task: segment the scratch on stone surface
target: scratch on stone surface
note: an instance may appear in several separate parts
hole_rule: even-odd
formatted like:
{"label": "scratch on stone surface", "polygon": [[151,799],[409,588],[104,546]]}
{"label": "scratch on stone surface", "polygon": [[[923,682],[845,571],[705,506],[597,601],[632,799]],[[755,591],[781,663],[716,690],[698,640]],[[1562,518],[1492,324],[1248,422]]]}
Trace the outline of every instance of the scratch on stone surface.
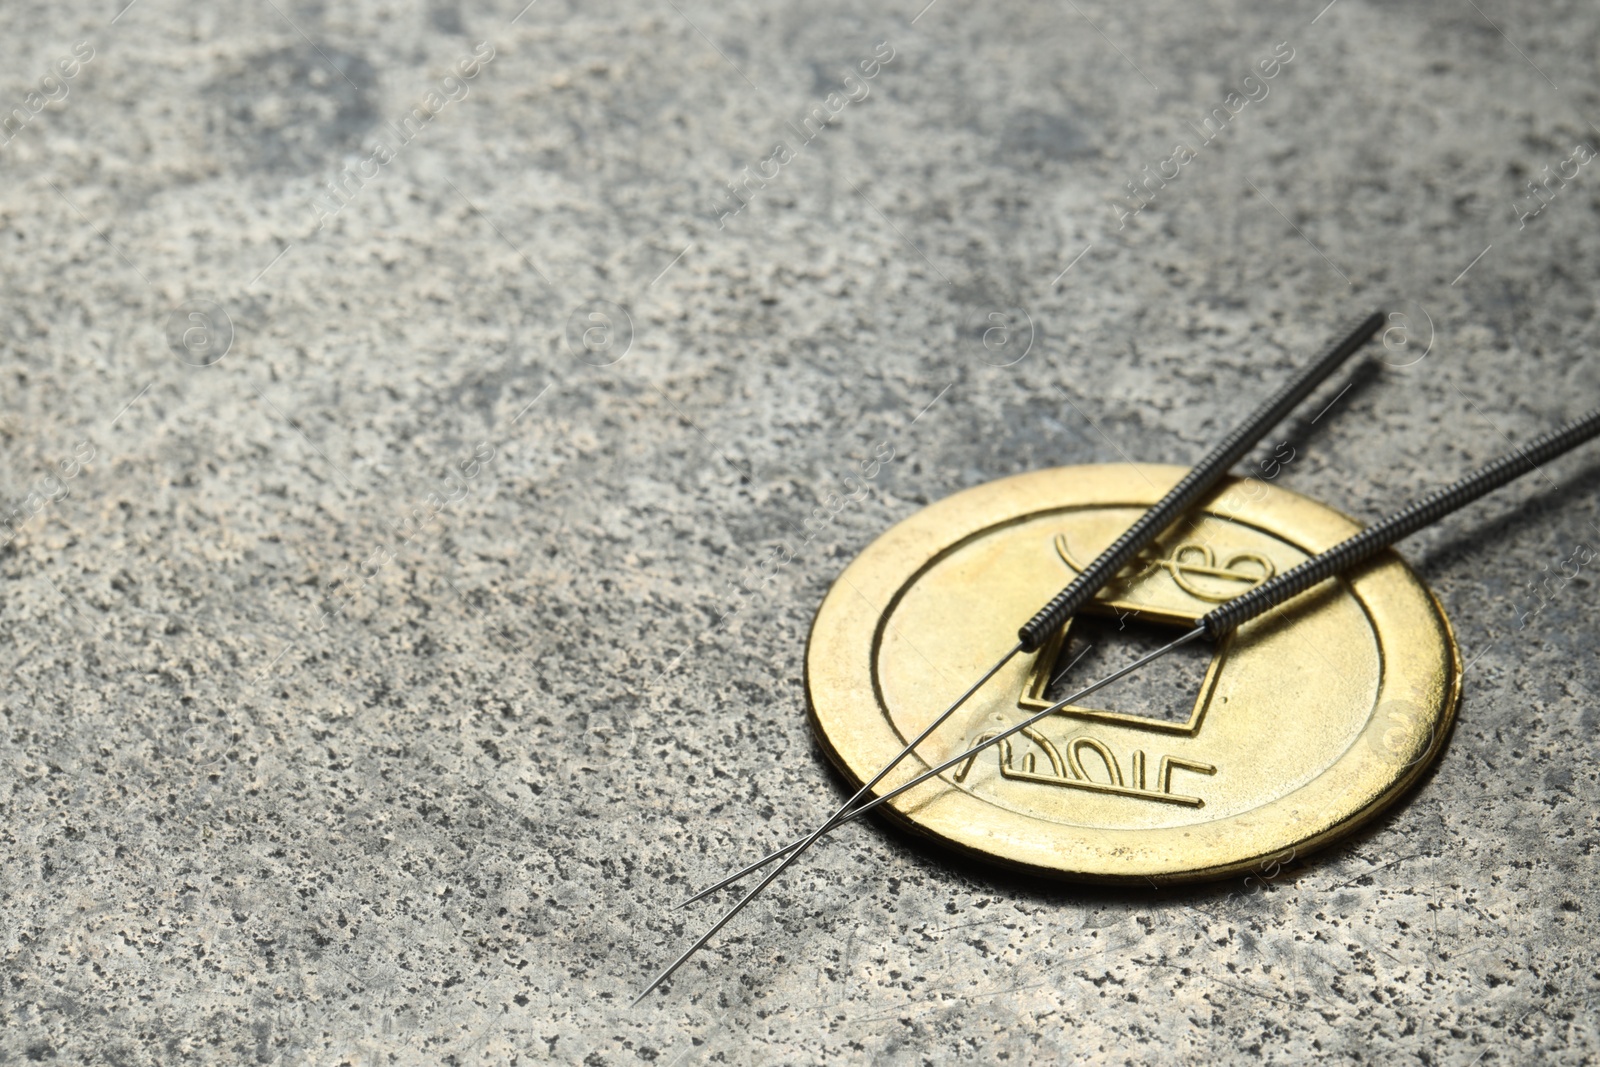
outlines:
{"label": "scratch on stone surface", "polygon": [[905,1018],[905,1010],[920,1006],[927,1009],[911,1017],[916,1018],[958,1006],[965,1002],[993,997],[1007,996],[1056,984],[1049,980],[997,990],[963,995],[940,993],[929,994],[929,1000],[934,996],[945,997],[939,1004],[927,1004],[919,1001],[907,1004],[902,1009],[880,1015],[853,1018],[846,1021],[846,1025],[854,1026],[896,1018]]}

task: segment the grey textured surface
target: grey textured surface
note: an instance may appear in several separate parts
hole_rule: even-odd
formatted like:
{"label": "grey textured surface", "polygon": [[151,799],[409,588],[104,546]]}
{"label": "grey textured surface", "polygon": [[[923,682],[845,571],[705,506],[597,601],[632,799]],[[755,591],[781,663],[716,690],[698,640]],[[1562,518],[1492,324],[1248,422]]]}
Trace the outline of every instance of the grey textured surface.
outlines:
{"label": "grey textured surface", "polygon": [[[1597,459],[1574,455],[1410,543],[1406,552],[1444,599],[1470,663],[1460,726],[1435,776],[1365,835],[1259,882],[1166,893],[1080,891],[962,867],[877,825],[851,827],[787,878],[657,998],[628,1009],[644,979],[706,921],[666,903],[825,815],[841,794],[807,734],[799,673],[810,614],[845,561],[895,520],[958,488],[1049,463],[1189,459],[1352,310],[1381,300],[1408,316],[1328,419],[1308,425],[1336,381],[1284,432],[1301,446],[1280,483],[1367,518],[1595,403],[1600,169],[1562,162],[1600,143],[1600,11],[1576,3],[1105,4],[802,5],[371,3],[61,2],[7,9],[0,105],[27,120],[1,146],[0,496],[19,528],[4,546],[0,759],[0,1061],[126,1064],[1363,1062],[1461,1064],[1591,1062],[1599,1056],[1594,567],[1529,591],[1580,544],[1600,545]],[[772,554],[880,439],[897,459],[784,566]],[[594,299],[631,309],[631,347],[609,367],[574,358],[568,322]],[[1294,57],[1209,145],[1192,129],[1283,41]],[[1129,219],[1128,185],[1182,141],[1196,152],[1153,202]],[[791,157],[736,216],[728,186],[782,143]],[[1022,362],[979,343],[991,311],[1032,331]],[[808,144],[795,130],[856,68],[853,100]],[[360,167],[414,107],[428,120],[383,166]],[[28,98],[80,40],[94,51],[71,78]],[[222,307],[234,337],[220,360],[221,324],[184,318],[201,298]],[[1538,215],[1524,182],[1575,169]],[[482,41],[494,54],[469,81],[445,81]],[[178,307],[192,346],[181,362],[166,338]],[[858,69],[882,41],[894,56],[867,82]]]}

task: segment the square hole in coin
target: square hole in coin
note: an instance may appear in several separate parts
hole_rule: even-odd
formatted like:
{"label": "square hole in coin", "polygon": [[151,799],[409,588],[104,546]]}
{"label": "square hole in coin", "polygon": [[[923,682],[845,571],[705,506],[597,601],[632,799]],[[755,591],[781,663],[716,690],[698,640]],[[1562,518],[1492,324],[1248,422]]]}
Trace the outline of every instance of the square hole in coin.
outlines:
{"label": "square hole in coin", "polygon": [[[1132,616],[1115,617],[1080,615],[1071,620],[1066,641],[1062,642],[1051,669],[1052,680],[1045,691],[1045,703],[1053,703],[1181,637],[1187,628],[1143,622]],[[1215,651],[1215,643],[1203,638],[1178,648],[1131,674],[1084,698],[1077,706],[1169,723],[1183,723],[1189,719]]]}

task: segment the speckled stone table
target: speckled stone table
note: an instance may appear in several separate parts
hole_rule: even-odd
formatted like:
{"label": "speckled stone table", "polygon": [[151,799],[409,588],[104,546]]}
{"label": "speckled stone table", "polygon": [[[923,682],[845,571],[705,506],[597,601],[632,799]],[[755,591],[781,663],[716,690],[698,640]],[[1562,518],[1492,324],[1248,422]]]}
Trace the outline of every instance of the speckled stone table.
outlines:
{"label": "speckled stone table", "polygon": [[[1600,542],[1600,459],[1573,454],[1405,546],[1449,611],[1468,665],[1459,727],[1435,774],[1357,838],[1252,883],[1156,892],[1038,884],[961,863],[875,823],[851,827],[786,877],[660,995],[628,1008],[640,985],[706,921],[670,901],[826,815],[843,793],[808,734],[800,676],[810,614],[843,564],[889,525],[958,488],[1052,463],[1189,460],[1352,311],[1381,303],[1396,316],[1364,366],[1331,382],[1280,435],[1298,446],[1279,483],[1366,519],[1596,403],[1600,13],[1592,5],[1479,3],[850,4],[564,3],[65,0],[11,7],[0,43],[0,478],[3,676],[0,680],[0,1062],[99,1064],[881,1063],[1587,1063],[1599,1058],[1595,569],[1564,562]],[[777,547],[883,443],[895,458],[786,563]]]}

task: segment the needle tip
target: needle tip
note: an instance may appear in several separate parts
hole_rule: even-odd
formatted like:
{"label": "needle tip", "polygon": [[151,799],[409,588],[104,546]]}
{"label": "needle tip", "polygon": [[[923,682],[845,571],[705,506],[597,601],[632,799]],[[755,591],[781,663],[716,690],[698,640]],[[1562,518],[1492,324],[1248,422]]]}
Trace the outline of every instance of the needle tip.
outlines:
{"label": "needle tip", "polygon": [[724,886],[718,885],[701,891],[690,896],[684,899],[673,906],[672,910],[677,910],[689,905],[703,900],[710,896]]}
{"label": "needle tip", "polygon": [[653,992],[662,985],[677,967],[676,962],[672,967],[656,976],[639,994],[630,1005],[630,1009],[636,1007],[646,999]]}

